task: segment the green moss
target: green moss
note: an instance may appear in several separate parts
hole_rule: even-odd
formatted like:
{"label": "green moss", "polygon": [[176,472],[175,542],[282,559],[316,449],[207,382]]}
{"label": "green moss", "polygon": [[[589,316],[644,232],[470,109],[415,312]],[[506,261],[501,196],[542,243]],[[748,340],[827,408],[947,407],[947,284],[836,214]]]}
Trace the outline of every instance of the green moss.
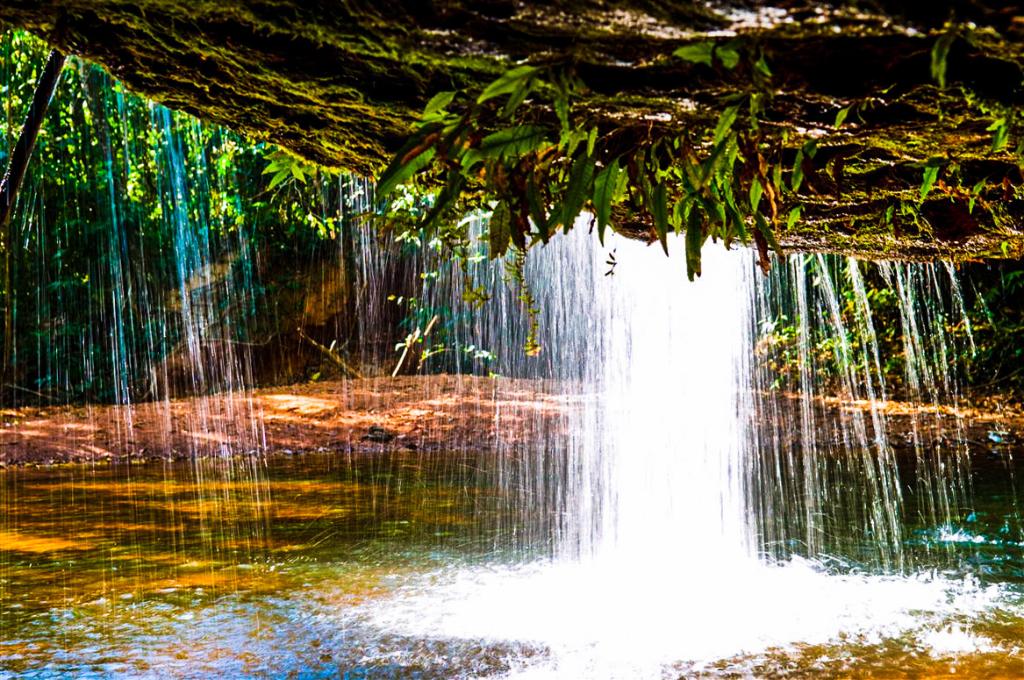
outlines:
{"label": "green moss", "polygon": [[[382,2],[377,9],[345,2],[327,7],[293,0],[9,0],[0,7],[0,18],[101,64],[139,93],[258,138],[272,140],[319,164],[371,175],[380,170],[409,133],[418,111],[435,91],[454,89],[473,92],[519,61],[572,64],[587,86],[572,105],[579,120],[632,135],[702,137],[732,96],[749,85],[751,77],[747,63],[732,71],[684,62],[670,55],[678,45],[702,39],[700,31],[729,29],[729,20],[701,3],[617,2],[608,7],[567,0],[543,4]],[[929,208],[915,221],[909,214],[885,219],[890,206],[915,202],[925,163],[941,161],[952,201],[964,199],[958,192],[988,176],[995,188],[1007,177],[1015,188],[1021,182],[1014,150],[1020,128],[1013,85],[1019,84],[1024,47],[998,13],[958,4],[962,24],[949,55],[947,89],[941,90],[930,80],[929,52],[949,13],[937,10],[925,18],[846,14],[840,34],[829,21],[798,21],[765,28],[739,28],[736,41],[748,53],[764,53],[774,73],[775,96],[762,115],[772,138],[785,140],[771,151],[785,168],[808,138],[818,138],[822,161],[798,198],[806,204],[804,222],[779,235],[784,247],[906,257],[1019,253],[1019,206],[997,201],[997,187],[964,232],[939,223],[944,207]],[[992,134],[985,128],[1002,116],[1013,123],[1008,150],[991,153]],[[845,106],[854,109],[840,130],[832,129],[836,113]],[[916,35],[901,29],[916,22]]]}

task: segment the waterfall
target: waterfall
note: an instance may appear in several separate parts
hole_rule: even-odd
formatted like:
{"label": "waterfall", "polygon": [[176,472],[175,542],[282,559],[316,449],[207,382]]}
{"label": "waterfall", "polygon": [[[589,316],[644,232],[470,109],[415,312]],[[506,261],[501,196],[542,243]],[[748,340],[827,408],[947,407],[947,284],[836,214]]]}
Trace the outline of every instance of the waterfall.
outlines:
{"label": "waterfall", "polygon": [[[372,187],[358,178],[323,179],[281,197],[254,194],[242,173],[259,173],[266,163],[258,149],[242,149],[236,137],[126,95],[101,74],[85,71],[68,79],[69,103],[41,157],[83,185],[62,204],[44,177],[29,178],[19,232],[29,253],[16,317],[20,336],[34,341],[16,352],[27,387],[52,402],[105,401],[124,406],[114,426],[123,450],[133,451],[134,408],[151,401],[166,425],[166,450],[234,452],[263,450],[262,418],[251,388],[284,375],[299,381],[295,344],[319,358],[311,348],[280,336],[303,323],[318,327],[325,345],[337,341],[377,375],[388,375],[396,362],[395,343],[438,320],[414,371],[493,374],[497,412],[480,415],[523,436],[498,441],[486,457],[517,510],[507,531],[516,534],[520,552],[573,560],[611,554],[681,556],[683,536],[731,554],[782,559],[840,554],[889,570],[905,570],[903,514],[912,511],[931,524],[948,523],[970,494],[957,418],[912,414],[908,442],[890,442],[886,402],[898,394],[942,408],[958,404],[957,382],[944,367],[956,352],[944,330],[951,315],[966,317],[955,278],[948,266],[870,265],[834,258],[797,256],[778,261],[770,278],[755,276],[749,252],[708,247],[706,276],[692,285],[682,279],[677,260],[617,236],[598,249],[585,216],[571,233],[529,251],[522,268],[539,331],[539,356],[522,351],[534,337],[515,266],[486,258],[486,216],[471,214],[471,253],[457,262],[427,240],[381,238],[371,227]],[[312,319],[271,299],[268,289],[309,286],[309,281],[277,281],[277,274],[299,262],[345,280],[338,314]],[[899,310],[904,380],[887,386],[866,278]],[[288,209],[300,205],[341,226],[320,239]],[[294,249],[282,256],[260,240],[260,229],[296,229]],[[565,406],[559,429],[537,416],[536,400],[550,397]],[[182,417],[174,395],[228,395],[216,402],[198,399]],[[895,454],[906,443],[914,454],[909,476]],[[94,205],[78,197],[91,192],[101,199]],[[491,294],[482,306],[475,286]],[[792,342],[774,342],[783,328]]]}
{"label": "waterfall", "polygon": [[[524,548],[544,543],[557,559],[684,559],[690,545],[716,546],[714,553],[739,558],[842,560],[895,573],[914,569],[904,550],[906,517],[917,516],[923,523],[948,525],[969,500],[969,477],[959,415],[956,372],[948,367],[960,350],[946,328],[952,320],[967,321],[954,270],[948,266],[859,262],[852,258],[794,255],[778,260],[768,277],[757,273],[751,250],[707,246],[705,275],[691,284],[676,261],[639,242],[614,236],[600,249],[584,215],[571,233],[530,251],[525,262],[526,287],[538,302],[539,356],[524,354],[530,320],[507,261],[480,258],[457,265],[423,248],[411,269],[425,273],[419,324],[435,313],[448,317],[447,341],[454,352],[440,366],[457,371],[478,369],[458,348],[492,348],[499,352],[487,369],[503,377],[494,390],[514,394],[521,378],[558,397],[567,407],[561,432],[543,428],[510,397],[496,416],[529,433],[528,445],[498,442],[489,463],[522,511],[516,531]],[[898,400],[929,407],[906,415],[910,440],[891,441],[892,412],[903,408]],[[874,304],[898,308],[899,328],[876,329]],[[492,297],[482,306],[467,301],[466,288],[474,282],[485,285]],[[472,243],[486,243],[486,218],[472,217]],[[902,381],[890,386],[887,363],[903,356]]]}
{"label": "waterfall", "polygon": [[[573,358],[583,366],[588,398],[569,427],[570,447],[578,461],[572,467],[582,476],[569,500],[578,515],[578,531],[567,533],[561,554],[627,561],[693,563],[687,554],[695,544],[725,559],[745,559],[753,548],[745,515],[743,453],[749,417],[745,395],[749,393],[747,342],[753,268],[749,253],[707,249],[707,275],[691,285],[675,259],[659,257],[644,244],[616,237],[608,243],[616,262],[613,273],[607,274],[608,266],[566,267],[570,271],[587,271],[592,277],[575,285],[593,297],[570,308],[583,311],[589,340]],[[581,251],[579,258],[594,257],[593,239],[582,229],[561,248]],[[558,274],[545,270],[545,279]]]}
{"label": "waterfall", "polygon": [[[969,501],[969,478],[953,356],[962,353],[947,329],[951,320],[966,321],[955,273],[948,267],[918,264],[863,263],[856,260],[792,255],[757,287],[754,324],[758,329],[753,377],[759,422],[750,445],[754,478],[750,499],[765,553],[778,557],[795,554],[811,557],[841,554],[864,565],[898,571],[912,569],[903,546],[907,538],[902,528],[905,517],[916,515],[927,525],[948,524]],[[897,306],[899,326],[885,329],[888,346],[882,351],[872,303]],[[887,361],[902,360],[902,384],[888,385],[882,355]],[[895,418],[909,421],[909,440],[891,437]],[[865,275],[873,278],[870,299],[865,284]],[[906,483],[915,482],[908,498]],[[926,393],[920,386],[923,380],[930,386]]]}
{"label": "waterfall", "polygon": [[[584,216],[569,235],[531,251],[526,264],[527,285],[539,301],[540,356],[527,358],[521,350],[528,321],[504,266],[476,265],[475,277],[487,281],[495,296],[476,313],[463,302],[463,279],[453,274],[428,286],[428,304],[473,321],[460,327],[464,343],[504,349],[494,368],[505,377],[544,380],[570,407],[563,432],[537,431],[530,450],[517,451],[521,473],[505,475],[518,503],[543,509],[550,523],[527,534],[552,536],[551,554],[560,558],[684,559],[690,545],[712,546],[724,558],[831,559],[840,555],[866,568],[898,572],[913,569],[903,548],[905,518],[912,514],[931,524],[949,523],[970,498],[955,370],[949,370],[950,358],[960,351],[945,328],[951,320],[966,320],[954,270],[945,266],[861,263],[851,258],[794,255],[777,261],[769,277],[756,273],[752,252],[707,246],[705,276],[690,284],[674,258],[666,258],[642,243],[616,237],[599,249]],[[909,412],[910,456],[904,439],[891,441],[891,410],[899,411],[897,397],[929,408]],[[884,351],[875,324],[873,303],[899,306],[900,329],[886,329]],[[901,346],[904,350],[902,384],[888,385],[882,355],[889,361]],[[911,479],[915,485],[908,498],[903,485]]]}
{"label": "waterfall", "polygon": [[[258,179],[270,149],[128,94],[100,70],[83,66],[68,71],[30,172],[15,223],[19,249],[14,276],[15,368],[5,406],[57,407],[53,417],[82,421],[82,432],[99,432],[95,447],[88,441],[80,447],[97,455],[143,458],[265,451],[262,413],[251,392],[256,386],[301,380],[320,355],[293,336],[298,325],[343,346],[358,331],[391,335],[392,324],[384,316],[357,315],[349,308],[354,299],[381,306],[387,294],[377,287],[358,295],[351,285],[332,284],[370,270],[358,265],[363,252],[379,251],[360,216],[368,210],[367,182],[324,174],[270,193]],[[352,329],[347,326],[353,318],[370,318],[373,328]],[[332,298],[310,315],[311,301]],[[135,437],[139,426],[157,436]],[[71,409],[84,402],[87,411],[76,414]]]}
{"label": "waterfall", "polygon": [[[526,268],[532,292],[542,302],[539,357],[498,363],[515,376],[543,378],[568,407],[564,432],[540,431],[530,445],[503,449],[491,461],[510,501],[542,517],[502,529],[549,541],[539,560],[524,553],[518,566],[457,570],[423,584],[414,583],[369,617],[380,629],[445,638],[508,640],[549,649],[547,661],[522,667],[525,677],[655,677],[699,671],[704,661],[796,642],[813,644],[882,627],[892,635],[921,624],[908,611],[937,612],[986,606],[974,585],[916,573],[905,527],[949,522],[968,507],[967,467],[956,414],[956,380],[947,363],[957,349],[944,326],[964,310],[950,267],[864,263],[844,258],[796,255],[776,261],[769,277],[758,273],[753,252],[708,244],[702,279],[690,284],[679,261],[641,243],[614,237],[600,249],[584,216],[570,234],[531,251]],[[523,320],[514,289],[496,287],[494,306],[476,317],[470,338],[486,337],[507,350]],[[911,439],[889,436],[907,402],[923,396],[922,375],[934,404],[909,416]],[[898,385],[886,381],[893,343],[914,343]],[[878,328],[874,305],[899,305],[901,328]],[[454,287],[442,287],[435,300],[448,299]]]}

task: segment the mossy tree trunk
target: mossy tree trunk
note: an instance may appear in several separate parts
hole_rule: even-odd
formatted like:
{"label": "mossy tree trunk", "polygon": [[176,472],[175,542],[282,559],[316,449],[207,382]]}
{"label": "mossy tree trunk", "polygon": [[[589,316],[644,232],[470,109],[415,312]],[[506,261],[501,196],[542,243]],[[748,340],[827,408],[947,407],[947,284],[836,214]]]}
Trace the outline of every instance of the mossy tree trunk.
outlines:
{"label": "mossy tree trunk", "polygon": [[3,327],[2,369],[0,369],[0,380],[5,390],[12,365],[14,341],[14,296],[12,271],[14,242],[11,218],[45,114],[57,86],[67,56],[57,50],[52,50],[49,55],[36,86],[35,92],[16,143],[11,153],[6,170],[0,185],[0,245],[3,251],[2,280],[5,299]]}

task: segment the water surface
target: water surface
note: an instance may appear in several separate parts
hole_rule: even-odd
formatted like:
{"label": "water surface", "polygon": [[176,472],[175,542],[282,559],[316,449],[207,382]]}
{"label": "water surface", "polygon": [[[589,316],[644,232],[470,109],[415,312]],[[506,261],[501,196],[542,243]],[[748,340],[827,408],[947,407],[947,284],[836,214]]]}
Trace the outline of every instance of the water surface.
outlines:
{"label": "water surface", "polygon": [[298,677],[671,677],[696,673],[812,676],[818,673],[1024,673],[1020,648],[1024,635],[1024,538],[1016,505],[1017,461],[1005,453],[977,454],[974,467],[975,507],[956,526],[928,527],[906,517],[907,546],[915,565],[908,575],[879,574],[840,555],[816,562],[799,559],[777,566],[714,563],[697,543],[686,547],[691,563],[638,566],[628,561],[551,562],[540,516],[532,528],[521,501],[506,497],[508,465],[492,456],[457,454],[273,458],[265,464],[213,461],[6,470],[0,473],[0,676],[21,677],[293,676]]}

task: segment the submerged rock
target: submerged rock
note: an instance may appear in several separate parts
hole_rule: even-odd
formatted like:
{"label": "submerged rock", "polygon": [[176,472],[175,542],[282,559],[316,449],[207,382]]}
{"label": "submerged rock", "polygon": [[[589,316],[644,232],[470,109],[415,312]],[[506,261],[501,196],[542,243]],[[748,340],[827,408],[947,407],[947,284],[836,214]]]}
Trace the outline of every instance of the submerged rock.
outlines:
{"label": "submerged rock", "polygon": [[370,427],[366,435],[364,435],[360,440],[384,443],[392,441],[396,437],[396,433],[375,425]]}

